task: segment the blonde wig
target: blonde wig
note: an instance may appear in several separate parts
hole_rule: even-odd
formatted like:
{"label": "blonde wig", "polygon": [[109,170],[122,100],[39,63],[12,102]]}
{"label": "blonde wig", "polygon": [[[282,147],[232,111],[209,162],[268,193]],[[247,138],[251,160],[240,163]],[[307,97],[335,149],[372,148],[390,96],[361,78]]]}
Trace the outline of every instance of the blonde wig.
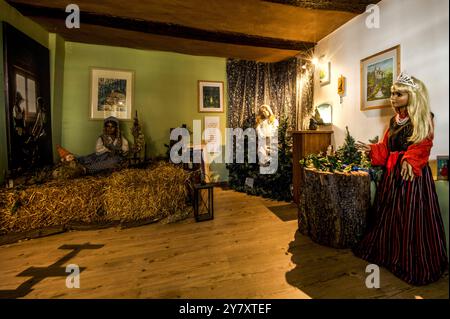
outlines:
{"label": "blonde wig", "polygon": [[416,85],[416,87],[399,82],[395,82],[391,89],[394,90],[408,93],[408,98],[407,111],[413,127],[413,132],[408,140],[414,143],[418,143],[427,138],[428,137],[432,137],[434,132],[433,121],[429,104],[429,98],[427,89],[421,81],[413,77],[411,77]]}
{"label": "blonde wig", "polygon": [[270,115],[269,116],[268,121],[271,125],[275,120],[276,119],[269,105],[264,104],[259,107],[258,112],[256,118],[256,124],[259,125],[262,121],[266,119],[263,113],[263,110],[267,110]]}

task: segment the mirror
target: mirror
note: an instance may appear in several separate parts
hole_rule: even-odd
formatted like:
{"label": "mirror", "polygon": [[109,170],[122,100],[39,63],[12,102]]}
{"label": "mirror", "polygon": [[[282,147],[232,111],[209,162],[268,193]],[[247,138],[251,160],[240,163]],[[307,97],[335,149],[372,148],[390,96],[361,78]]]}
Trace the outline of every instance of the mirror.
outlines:
{"label": "mirror", "polygon": [[316,107],[316,109],[320,117],[323,121],[323,123],[320,122],[319,124],[322,125],[331,125],[332,123],[332,106],[329,104],[325,103]]}

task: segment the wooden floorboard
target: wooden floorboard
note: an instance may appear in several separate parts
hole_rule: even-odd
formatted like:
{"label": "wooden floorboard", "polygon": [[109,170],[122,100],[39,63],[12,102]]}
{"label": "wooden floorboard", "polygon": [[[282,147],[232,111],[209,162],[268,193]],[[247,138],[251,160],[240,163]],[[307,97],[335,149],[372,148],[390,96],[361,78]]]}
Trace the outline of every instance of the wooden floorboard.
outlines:
{"label": "wooden floorboard", "polygon": [[[335,249],[319,245],[297,232],[296,205],[246,195],[229,190],[215,189],[215,220],[198,223],[191,217],[181,222],[172,224],[153,224],[127,229],[113,228],[85,231],[74,231],[8,245],[0,246],[0,297],[19,298],[257,298],[295,299],[310,298],[448,298],[448,274],[436,283],[423,287],[410,286],[394,276],[385,269],[381,268],[381,289],[368,289],[365,285],[367,262],[355,257],[349,249]],[[65,285],[66,279],[64,271],[67,264],[75,264],[86,268],[80,273],[80,289],[68,289]],[[87,243],[104,245],[97,249],[82,250],[73,257],[55,266],[50,266],[72,251],[59,249],[63,245],[78,245]],[[18,275],[26,270],[25,276]]]}

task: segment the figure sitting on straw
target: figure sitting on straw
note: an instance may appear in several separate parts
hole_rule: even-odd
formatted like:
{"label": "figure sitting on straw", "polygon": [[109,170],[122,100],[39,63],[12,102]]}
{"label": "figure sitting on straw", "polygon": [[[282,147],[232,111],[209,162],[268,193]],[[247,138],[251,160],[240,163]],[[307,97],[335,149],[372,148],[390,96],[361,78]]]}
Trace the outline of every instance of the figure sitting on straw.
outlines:
{"label": "figure sitting on straw", "polygon": [[[76,156],[68,151],[59,146],[58,151],[61,157],[61,168],[57,168],[56,176],[60,176],[61,172],[69,172],[62,174],[65,176],[80,176],[80,167],[84,168],[84,173],[91,174],[108,171],[113,171],[122,168],[126,161],[129,150],[129,145],[127,140],[122,135],[119,128],[119,120],[114,117],[108,117],[104,122],[104,133],[98,137],[96,144],[96,152],[85,156]],[[72,170],[76,168],[76,172]]]}
{"label": "figure sitting on straw", "polygon": [[78,162],[82,164],[87,169],[87,173],[92,174],[105,171],[111,171],[122,168],[126,161],[129,150],[129,145],[127,140],[121,133],[118,119],[112,116],[110,116],[104,120],[104,125],[103,134],[98,137],[96,144],[96,152],[85,156],[77,157]]}

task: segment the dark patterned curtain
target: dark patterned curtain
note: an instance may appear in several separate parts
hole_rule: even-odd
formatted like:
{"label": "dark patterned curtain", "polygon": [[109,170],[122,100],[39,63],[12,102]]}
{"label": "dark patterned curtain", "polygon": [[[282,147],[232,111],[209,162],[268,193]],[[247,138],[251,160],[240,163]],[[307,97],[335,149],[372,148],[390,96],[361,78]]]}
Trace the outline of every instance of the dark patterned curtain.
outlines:
{"label": "dark patterned curtain", "polygon": [[[288,60],[275,63],[267,63],[230,59],[227,62],[228,96],[228,127],[234,128],[239,127],[243,128],[249,125],[254,126],[256,114],[258,107],[263,104],[270,105],[275,116],[279,119],[285,116],[288,120],[289,129],[293,130],[297,129],[298,115],[299,106],[304,103],[305,97],[311,97],[309,102],[312,106],[312,86],[306,88],[307,92],[304,90],[299,90],[300,83],[306,81],[301,81],[305,74],[309,75],[302,68],[302,61],[298,58],[293,58]],[[310,82],[309,78],[306,83]]]}
{"label": "dark patterned curtain", "polygon": [[[234,162],[227,164],[229,175],[228,183],[232,189],[254,195],[258,195],[278,200],[291,201],[292,173],[292,135],[287,132],[291,130],[302,129],[302,125],[306,116],[310,115],[312,108],[312,70],[311,65],[301,58],[294,58],[276,63],[265,63],[250,61],[235,60],[231,59],[227,61],[228,101],[228,128],[244,128],[255,127],[255,120],[257,111],[260,105],[265,104],[270,105],[273,112],[280,122],[278,133],[278,166],[276,172],[272,174],[260,174],[260,166],[256,163],[238,163]],[[235,147],[244,147],[244,153],[248,144],[232,146]],[[252,181],[252,186],[247,185],[247,178]]]}
{"label": "dark patterned curtain", "polygon": [[297,65],[298,69],[297,73],[298,93],[299,99],[297,99],[297,111],[298,109],[297,118],[297,128],[300,130],[307,130],[309,126],[309,120],[314,114],[313,100],[314,84],[314,76],[313,78],[314,71],[313,66],[309,60],[298,59],[298,63]]}

